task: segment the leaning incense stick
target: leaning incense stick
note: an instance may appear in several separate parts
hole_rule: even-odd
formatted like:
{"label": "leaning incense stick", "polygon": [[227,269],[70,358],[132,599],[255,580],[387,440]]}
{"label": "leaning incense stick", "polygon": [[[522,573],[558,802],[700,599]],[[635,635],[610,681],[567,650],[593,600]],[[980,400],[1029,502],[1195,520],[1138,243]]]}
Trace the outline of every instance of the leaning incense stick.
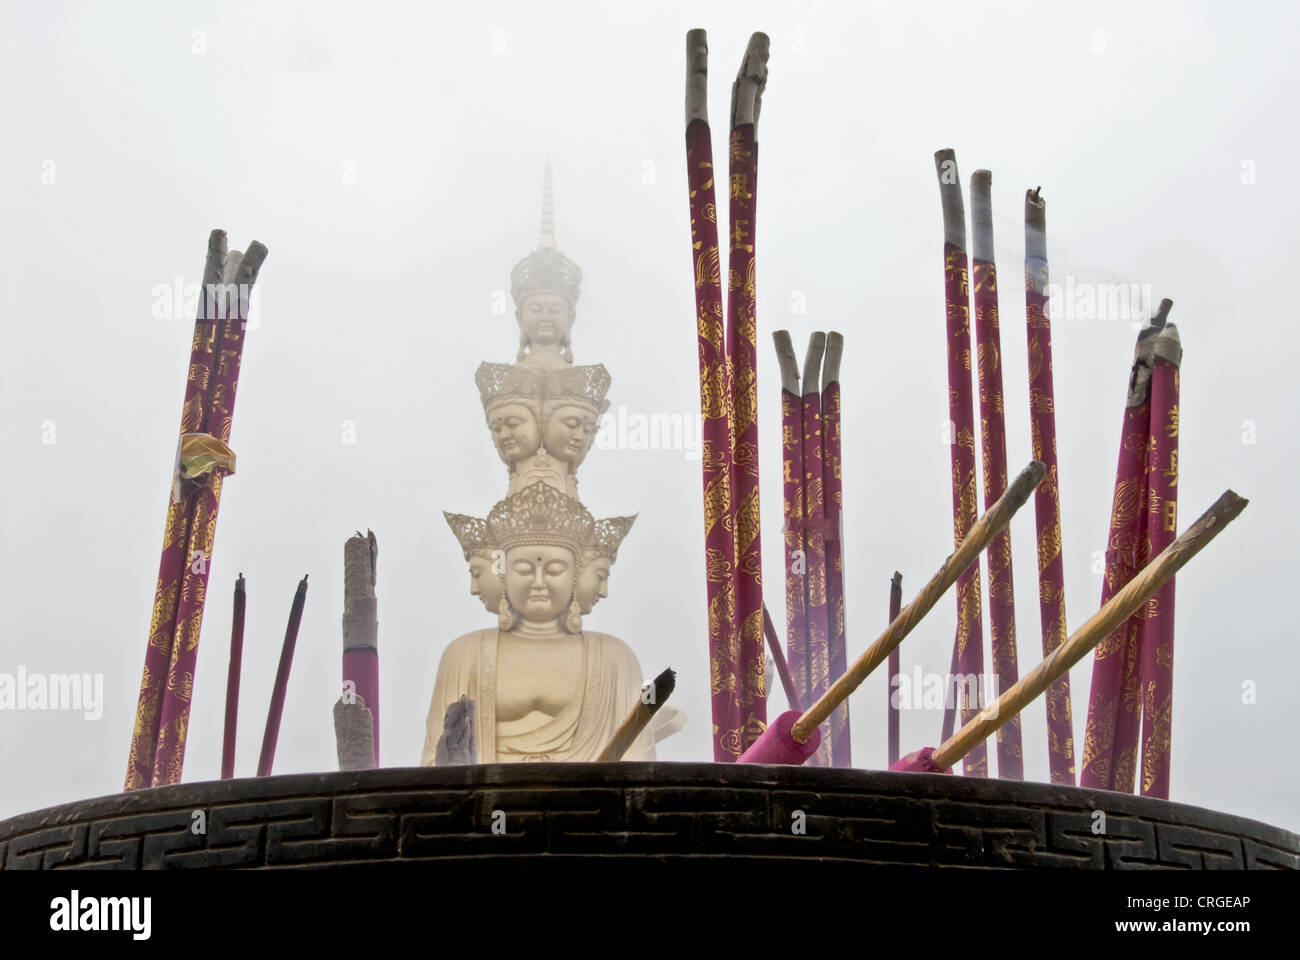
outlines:
{"label": "leaning incense stick", "polygon": [[707,36],[702,29],[687,33],[686,140],[700,391],[706,586],[714,761],[725,762],[735,759],[734,745],[740,744],[742,721],[733,691],[740,686],[740,665],[733,651],[739,648],[732,470],[732,399],[722,298],[712,145],[707,110]]}
{"label": "leaning incense stick", "polygon": [[[1007,483],[1007,465],[997,281],[995,262],[990,171],[978,169],[971,177],[972,263],[971,281],[974,310],[985,506],[991,505],[1002,493]],[[1011,541],[1009,531],[1005,531],[988,547],[988,603],[992,666],[997,690],[1006,689],[1018,680]],[[1014,718],[997,731],[997,776],[1003,779],[1023,780],[1023,756],[1019,716]]]}
{"label": "leaning incense stick", "polygon": [[[972,388],[970,318],[964,202],[954,152],[948,148],[934,154],[943,214],[947,369],[949,402],[951,478],[955,543],[961,543],[977,517],[978,505],[974,415]],[[957,585],[957,623],[954,641],[958,673],[964,676],[983,676],[983,635],[981,609],[980,569],[978,560],[964,572]],[[981,745],[964,760],[964,773],[973,776],[987,776],[987,752]],[[961,706],[962,722],[966,722],[976,711],[967,685]],[[947,708],[944,726],[950,725],[955,703]]]}
{"label": "leaning incense stick", "polygon": [[641,698],[598,757],[597,762],[611,762],[620,760],[670,695],[675,687],[675,673],[670,667],[642,688]]}
{"label": "leaning incense stick", "polygon": [[[1048,265],[1045,240],[1045,204],[1038,190],[1025,193],[1025,285],[1032,455],[1047,465],[1049,475],[1034,496],[1038,553],[1040,623],[1044,657],[1057,648],[1066,638],[1063,558],[1050,320],[1047,309]],[[1046,696],[1050,776],[1053,783],[1071,785],[1075,783],[1073,727],[1068,675],[1063,675],[1052,685]]]}
{"label": "leaning incense stick", "polygon": [[[897,646],[889,652],[888,661],[889,682],[887,686],[887,746],[889,761],[891,765],[899,759],[899,734],[900,706],[894,702],[894,683],[900,672],[901,655]],[[902,591],[901,587],[902,575],[896,570],[891,580],[888,618],[890,623],[897,619],[901,606]]]}
{"label": "leaning incense stick", "polygon": [[764,632],[775,669],[782,684],[790,709],[802,710],[801,702],[798,694],[794,686],[793,679],[768,609],[764,606],[763,610],[764,622]]}
{"label": "leaning incense stick", "polygon": [[236,748],[237,718],[246,605],[246,593],[245,580],[241,571],[235,585],[233,605],[232,628],[226,699],[221,779],[229,779],[233,777]]}
{"label": "leaning incense stick", "polygon": [[269,776],[272,770],[291,667],[307,591],[307,575],[303,576],[295,592],[278,667],[270,705],[258,767],[257,776]]}
{"label": "leaning incense stick", "polygon": [[1053,681],[1064,674],[1112,633],[1114,629],[1143,607],[1151,597],[1243,511],[1249,502],[1228,490],[1200,518],[1108,601],[1071,636],[1032,670],[937,749],[928,748],[909,755],[897,764],[898,769],[944,773],[971,748],[984,740],[1045,691]]}
{"label": "leaning incense stick", "polygon": [[1033,461],[1019,474],[1002,497],[973,525],[965,538],[940,569],[867,650],[836,681],[825,695],[801,715],[795,711],[786,711],[770,724],[762,737],[741,758],[742,762],[801,764],[815,751],[819,740],[818,727],[908,635],[1000,531],[1004,529],[1043,477],[1045,469],[1040,462]]}

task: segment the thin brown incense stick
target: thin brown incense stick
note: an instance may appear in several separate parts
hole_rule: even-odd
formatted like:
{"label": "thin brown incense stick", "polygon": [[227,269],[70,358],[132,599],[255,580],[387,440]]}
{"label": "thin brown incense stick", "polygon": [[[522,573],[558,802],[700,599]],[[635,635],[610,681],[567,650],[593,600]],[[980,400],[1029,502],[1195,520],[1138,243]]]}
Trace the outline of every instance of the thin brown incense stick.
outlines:
{"label": "thin brown incense stick", "polygon": [[935,751],[932,760],[941,769],[949,768],[1046,690],[1053,681],[1064,674],[1134,613],[1245,509],[1249,501],[1228,490],[1191,526],[1106,603],[1071,636],[1014,685]]}
{"label": "thin brown incense stick", "polygon": [[598,762],[612,762],[620,760],[670,695],[675,687],[675,672],[670,668],[658,675],[653,682],[642,687],[641,698],[598,757]]}
{"label": "thin brown incense stick", "polygon": [[[887,727],[887,743],[889,762],[891,766],[899,760],[899,735],[900,707],[894,703],[893,697],[894,683],[900,672],[901,667],[899,650],[896,646],[889,654],[888,661],[889,683],[887,689],[888,722]],[[900,612],[902,592],[901,586],[902,574],[896,571],[891,580],[889,606],[889,622],[896,620]]]}
{"label": "thin brown incense stick", "polygon": [[871,646],[836,681],[827,692],[794,723],[790,735],[797,743],[806,743],[816,729],[901,642],[977,558],[980,552],[1004,529],[1044,476],[1045,468],[1040,461],[1032,461],[1016,478],[997,502],[973,524],[960,544],[934,576]]}
{"label": "thin brown incense stick", "polygon": [[258,777],[270,775],[272,770],[291,666],[302,616],[307,588],[307,574],[300,582],[296,590],[282,648],[257,771]]}
{"label": "thin brown incense stick", "polygon": [[228,672],[221,779],[233,778],[236,747],[237,717],[242,657],[246,602],[245,580],[241,572],[236,582],[234,593],[231,644]]}
{"label": "thin brown incense stick", "polygon": [[774,666],[782,684],[790,710],[802,710],[800,699],[794,685],[791,674],[771,617],[765,604],[763,608],[764,624],[764,632],[773,661]]}

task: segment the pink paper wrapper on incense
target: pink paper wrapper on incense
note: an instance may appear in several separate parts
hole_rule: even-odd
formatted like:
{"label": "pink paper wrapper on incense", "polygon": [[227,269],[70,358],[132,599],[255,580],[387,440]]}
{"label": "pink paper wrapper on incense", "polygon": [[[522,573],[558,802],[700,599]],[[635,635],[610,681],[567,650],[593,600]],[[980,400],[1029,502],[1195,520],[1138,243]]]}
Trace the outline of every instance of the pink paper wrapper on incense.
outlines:
{"label": "pink paper wrapper on incense", "polygon": [[[1142,752],[1141,795],[1169,799],[1173,680],[1175,579],[1170,579],[1149,601],[1141,629]],[[1147,529],[1150,557],[1158,556],[1177,537],[1178,432],[1181,347],[1175,325],[1169,322],[1156,339],[1151,389],[1150,460],[1147,475]]]}
{"label": "pink paper wrapper on incense", "polygon": [[766,725],[765,642],[763,632],[763,612],[759,472],[756,317],[755,230],[757,159],[756,124],[737,124],[734,115],[729,142],[729,235],[730,239],[727,322],[727,351],[732,371],[731,393],[733,425],[732,483],[737,591],[737,623],[740,634],[736,715],[741,721],[742,746],[749,747]]}
{"label": "pink paper wrapper on incense", "polygon": [[[978,504],[968,275],[965,242],[965,213],[953,150],[941,150],[935,154],[936,171],[939,179],[945,232],[944,255],[947,372],[949,400],[949,436],[955,545],[960,544],[977,518]],[[958,675],[983,676],[983,638],[979,565],[978,557],[956,584],[957,616],[953,657]],[[981,743],[963,758],[963,774],[970,776],[987,776],[987,747]],[[961,712],[963,726],[978,711],[978,703],[970,703],[970,687],[960,683],[964,695]],[[943,724],[945,735],[952,727],[956,704],[949,700]]]}
{"label": "pink paper wrapper on incense", "polygon": [[809,740],[802,744],[795,741],[792,734],[792,727],[802,714],[798,711],[790,710],[782,713],[768,726],[760,737],[745,752],[740,758],[741,763],[766,763],[792,765],[801,765],[818,750],[820,739],[820,728],[814,730]]}
{"label": "pink paper wrapper on incense", "polygon": [[[972,274],[975,321],[985,509],[991,507],[1007,488],[1008,479],[996,268],[994,262],[990,172],[982,169],[972,176],[971,187],[973,259]],[[1006,529],[988,546],[989,618],[993,669],[999,691],[1011,688],[1018,677],[1010,529]],[[1020,718],[1018,714],[1000,727],[996,735],[998,778],[1023,780],[1023,759]]]}
{"label": "pink paper wrapper on incense", "polygon": [[[828,351],[824,370],[833,375],[829,381],[823,376],[822,396],[823,474],[828,630],[828,651],[831,677],[840,677],[847,670],[847,661],[842,532],[841,397],[838,375],[838,354],[843,342],[837,333],[828,337]],[[849,712],[847,701],[833,712],[830,719],[830,741],[833,767],[852,767]]]}
{"label": "pink paper wrapper on incense", "polygon": [[731,403],[721,288],[711,136],[707,121],[696,119],[687,124],[686,137],[702,423],[702,457],[711,701],[714,761],[731,762],[743,752],[741,723],[733,690],[740,689],[740,664],[730,651],[738,645],[735,550],[733,539]]}
{"label": "pink paper wrapper on incense", "polygon": [[951,774],[952,768],[940,768],[932,758],[937,748],[927,747],[917,751],[910,753],[889,767],[890,771]]}
{"label": "pink paper wrapper on incense", "polygon": [[[1045,204],[1035,190],[1026,193],[1025,217],[1026,245],[1025,278],[1032,456],[1047,466],[1047,476],[1034,494],[1038,553],[1040,622],[1044,657],[1056,649],[1067,637],[1062,546],[1050,320],[1047,311],[1048,266],[1045,243]],[[1053,783],[1073,785],[1075,781],[1072,715],[1068,674],[1055,681],[1046,693],[1050,776]]]}

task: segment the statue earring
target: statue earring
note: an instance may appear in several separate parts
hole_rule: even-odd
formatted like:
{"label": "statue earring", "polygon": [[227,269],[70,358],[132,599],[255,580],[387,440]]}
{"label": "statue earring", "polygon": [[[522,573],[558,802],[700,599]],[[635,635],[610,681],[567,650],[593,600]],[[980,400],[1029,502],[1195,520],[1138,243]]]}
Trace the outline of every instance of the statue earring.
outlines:
{"label": "statue earring", "polygon": [[576,583],[575,585],[574,592],[566,613],[565,624],[567,630],[571,633],[577,633],[581,632],[583,624],[582,623],[581,608],[578,600],[576,596]]}
{"label": "statue earring", "polygon": [[515,623],[515,617],[514,612],[506,597],[503,595],[500,600],[498,606],[498,621],[499,629],[504,632],[508,632],[514,629]]}

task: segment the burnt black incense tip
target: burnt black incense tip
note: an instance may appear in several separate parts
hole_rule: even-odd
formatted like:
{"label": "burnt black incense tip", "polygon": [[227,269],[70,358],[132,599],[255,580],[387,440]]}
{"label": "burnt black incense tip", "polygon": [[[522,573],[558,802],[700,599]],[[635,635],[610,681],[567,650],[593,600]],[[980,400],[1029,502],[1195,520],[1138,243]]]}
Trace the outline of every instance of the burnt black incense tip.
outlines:
{"label": "burnt black incense tip", "polygon": [[664,703],[675,689],[675,671],[668,667],[653,680],[653,699],[649,705],[654,710]]}
{"label": "burnt black incense tip", "polygon": [[1163,298],[1158,309],[1157,313],[1151,322],[1152,326],[1158,329],[1164,328],[1173,304],[1172,300],[1168,298]]}
{"label": "burnt black incense tip", "polygon": [[891,580],[893,586],[897,587],[901,587],[902,576],[899,571],[895,571]]}

